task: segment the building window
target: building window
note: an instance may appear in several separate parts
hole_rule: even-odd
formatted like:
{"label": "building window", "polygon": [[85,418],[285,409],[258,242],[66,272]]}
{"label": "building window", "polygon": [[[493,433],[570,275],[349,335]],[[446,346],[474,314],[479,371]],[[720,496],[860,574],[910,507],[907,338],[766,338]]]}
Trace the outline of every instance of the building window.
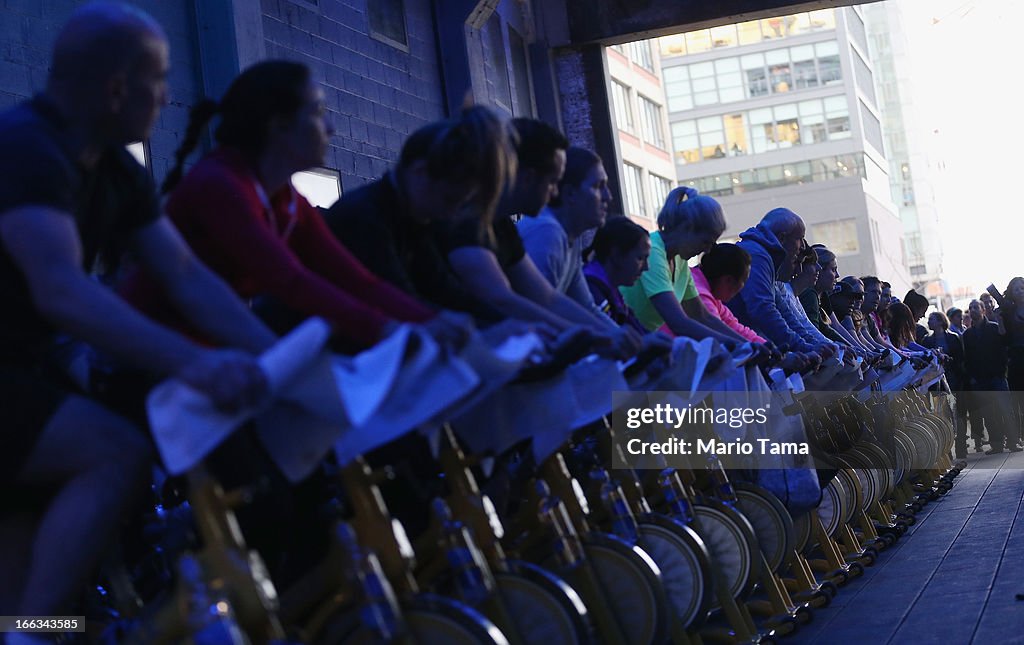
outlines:
{"label": "building window", "polygon": [[624,201],[628,215],[639,217],[643,217],[647,216],[644,197],[642,174],[641,168],[627,162],[623,163]]}
{"label": "building window", "polygon": [[634,41],[630,43],[630,56],[633,62],[644,69],[652,73],[655,73],[653,58],[650,42],[645,39],[640,41]]}
{"label": "building window", "polygon": [[865,156],[861,153],[853,155],[833,156],[791,163],[770,165],[751,169],[689,179],[685,180],[686,184],[695,187],[703,193],[712,196],[725,196],[790,185],[798,185],[854,177],[866,178]]}
{"label": "building window", "polygon": [[651,207],[649,216],[652,220],[656,218],[668,195],[673,190],[673,181],[649,172],[650,202]]}
{"label": "building window", "polygon": [[140,141],[126,145],[127,151],[131,154],[140,165],[151,171],[149,160],[149,152],[148,147],[145,142]]}
{"label": "building window", "polygon": [[513,111],[516,116],[535,116],[533,101],[533,97],[528,58],[528,49],[524,38],[513,28],[509,25],[508,32],[509,45],[516,104]]}
{"label": "building window", "polygon": [[817,67],[814,53],[814,49],[812,45],[807,45],[790,48],[789,52],[792,63],[793,81],[794,89],[804,89],[818,86],[818,78]]}
{"label": "building window", "polygon": [[688,66],[663,67],[662,76],[669,112],[678,112],[692,109],[693,105],[691,88],[689,77]]}
{"label": "building window", "polygon": [[680,165],[691,163],[695,163],[700,161],[699,138],[697,134],[696,122],[692,120],[673,123],[671,129],[673,140],[673,145],[676,156],[676,163]]}
{"label": "building window", "polygon": [[864,137],[870,143],[880,152],[884,152],[883,141],[882,128],[878,118],[874,115],[862,101],[860,101],[860,108],[862,119],[864,126]]}
{"label": "building window", "polygon": [[404,5],[404,0],[367,0],[367,11],[370,33],[371,37],[398,47],[408,52],[408,41]]}
{"label": "building window", "polygon": [[841,66],[839,56],[838,43],[834,41],[819,43],[815,44],[815,52],[818,63],[819,78],[822,85],[826,85],[836,83],[842,80]]}
{"label": "building window", "polygon": [[710,28],[709,34],[713,48],[729,47],[737,45],[738,40],[737,35],[736,25],[724,25],[718,27]]}
{"label": "building window", "polygon": [[694,107],[741,101],[745,99],[818,87],[841,80],[841,71],[836,42],[785,48],[698,63],[668,67],[663,70],[663,81],[670,112],[685,111]]}
{"label": "building window", "polygon": [[807,144],[819,143],[827,140],[827,131],[825,123],[824,110],[822,101],[818,100],[812,100],[810,101],[804,101],[798,104],[798,109],[801,126],[801,131],[802,143]]}
{"label": "building window", "polygon": [[835,16],[833,8],[803,13],[745,22],[734,25],[728,25],[667,36],[658,38],[662,56],[671,56],[701,53],[712,49],[755,44],[765,40],[775,40],[803,34],[835,29]]}
{"label": "building window", "polygon": [[664,134],[662,126],[662,107],[644,96],[640,96],[639,100],[643,131],[643,137],[649,143],[659,148],[666,149]]}
{"label": "building window", "polygon": [[726,115],[723,117],[727,148],[727,152],[729,156],[737,156],[749,154],[749,143],[744,113]]}
{"label": "building window", "polygon": [[697,120],[697,128],[701,144],[701,154],[704,159],[709,159],[722,158],[726,157],[725,147],[726,147],[722,118],[718,116],[701,118]]}
{"label": "building window", "polygon": [[853,41],[859,46],[861,51],[866,53],[868,52],[867,35],[865,24],[863,19],[860,14],[851,8],[848,8],[845,15],[847,19],[846,21]]}
{"label": "building window", "polygon": [[632,108],[629,88],[622,84],[616,81],[612,81],[613,108],[615,112],[616,124],[619,129],[629,133],[635,133],[635,126]]}
{"label": "building window", "polygon": [[339,173],[333,170],[318,168],[292,174],[291,181],[297,192],[307,199],[312,205],[322,208],[329,208],[341,197],[341,189]]}
{"label": "building window", "polygon": [[695,106],[701,106],[712,105],[718,103],[714,65],[711,61],[688,66],[689,70],[694,101]]}
{"label": "building window", "polygon": [[856,223],[855,219],[850,218],[829,222],[811,224],[808,238],[824,245],[837,256],[845,256],[857,254],[860,250]]}
{"label": "building window", "polygon": [[849,112],[845,96],[839,96],[829,97],[823,100],[828,132],[828,139],[833,140],[851,138]]}
{"label": "building window", "polygon": [[685,34],[676,34],[663,37],[658,39],[661,55],[663,57],[682,55],[686,53]]}
{"label": "building window", "polygon": [[745,55],[741,59],[741,63],[746,79],[747,89],[747,93],[751,98],[767,95],[769,91],[768,75],[764,60],[764,53]]}
{"label": "building window", "polygon": [[718,93],[718,102],[725,103],[744,99],[744,93],[742,75],[740,68],[740,62],[736,57],[715,61],[715,74]]}
{"label": "building window", "polygon": [[671,128],[677,163],[693,163],[700,160],[761,153],[799,145],[851,138],[849,113],[845,95],[779,105],[731,114],[710,116],[695,120],[672,122]]}
{"label": "building window", "polygon": [[858,53],[854,53],[853,58],[854,75],[856,79],[857,85],[861,90],[870,100],[873,105],[877,103],[876,99],[873,75],[867,64]]}
{"label": "building window", "polygon": [[687,53],[692,54],[708,51],[712,48],[712,42],[709,30],[699,30],[701,31],[692,32],[685,34]]}
{"label": "building window", "polygon": [[491,67],[493,73],[494,99],[502,107],[511,112],[512,108],[512,101],[509,77],[509,73],[501,17],[496,11],[488,20],[486,28]]}

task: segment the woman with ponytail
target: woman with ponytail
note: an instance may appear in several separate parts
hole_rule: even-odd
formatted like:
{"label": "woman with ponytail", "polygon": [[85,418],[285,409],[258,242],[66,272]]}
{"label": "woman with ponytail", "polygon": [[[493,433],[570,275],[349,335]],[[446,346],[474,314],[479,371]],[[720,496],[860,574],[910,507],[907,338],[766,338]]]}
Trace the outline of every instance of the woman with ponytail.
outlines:
{"label": "woman with ponytail", "polygon": [[658,230],[650,233],[651,251],[647,269],[633,286],[620,288],[626,302],[649,331],[663,327],[674,335],[700,339],[711,337],[730,344],[747,341],[707,311],[700,298],[687,263],[689,259],[709,250],[725,230],[726,224],[720,205],[713,199],[699,194],[695,189],[685,186],[674,189],[668,196],[657,218]]}
{"label": "woman with ponytail", "polygon": [[[220,102],[202,101],[193,108],[185,138],[176,154],[176,163],[163,184],[167,213],[198,256],[233,287],[243,298],[268,301],[287,312],[285,326],[307,316],[321,316],[333,323],[340,337],[354,347],[368,346],[383,338],[398,322],[428,322],[430,332],[444,336],[452,332],[450,319],[436,317],[435,311],[370,273],[331,235],[317,210],[291,185],[291,174],[323,164],[332,130],[325,117],[324,93],[312,79],[308,68],[300,63],[273,60],[255,64],[235,79]],[[210,120],[219,117],[213,136],[218,146],[183,176],[183,166]],[[129,297],[149,312],[162,317],[151,283],[138,276],[127,287]]]}
{"label": "woman with ponytail", "polygon": [[494,211],[507,183],[516,176],[516,157],[507,123],[486,107],[473,106],[465,109],[459,117],[429,124],[414,132],[404,144],[397,165],[383,177],[346,194],[331,208],[326,217],[330,230],[374,273],[411,294],[438,305],[468,311],[479,319],[493,321],[503,317],[468,293],[452,271],[434,234],[432,223],[451,222],[457,217],[475,216],[481,236],[489,232]]}

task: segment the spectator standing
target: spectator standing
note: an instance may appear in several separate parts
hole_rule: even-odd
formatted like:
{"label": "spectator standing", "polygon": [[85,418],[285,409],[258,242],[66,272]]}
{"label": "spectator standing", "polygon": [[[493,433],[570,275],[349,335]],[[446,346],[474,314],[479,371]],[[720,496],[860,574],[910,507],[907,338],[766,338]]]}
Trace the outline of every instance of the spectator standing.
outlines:
{"label": "spectator standing", "polygon": [[1019,451],[1017,444],[1019,429],[1008,423],[1010,416],[1010,403],[1008,399],[1007,366],[1008,362],[1006,338],[995,321],[986,320],[984,306],[979,299],[970,302],[969,313],[972,319],[972,327],[965,332],[963,339],[965,348],[965,370],[974,403],[972,410],[977,410],[989,435],[990,447],[986,454],[1002,453],[1005,445],[1012,451]]}

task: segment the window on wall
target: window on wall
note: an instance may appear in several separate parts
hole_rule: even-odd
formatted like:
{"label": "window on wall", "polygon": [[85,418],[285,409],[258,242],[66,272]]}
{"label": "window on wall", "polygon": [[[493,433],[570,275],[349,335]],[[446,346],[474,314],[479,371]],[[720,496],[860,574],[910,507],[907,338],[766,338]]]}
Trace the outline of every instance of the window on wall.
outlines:
{"label": "window on wall", "polygon": [[703,30],[695,32],[687,33],[685,37],[687,53],[692,54],[708,51],[712,48],[712,43],[710,34],[708,30]]}
{"label": "window on wall", "polygon": [[487,45],[490,55],[490,61],[494,74],[493,80],[495,101],[507,110],[512,111],[512,102],[509,75],[501,17],[496,11],[488,20],[486,28],[487,36]]}
{"label": "window on wall", "polygon": [[815,45],[804,45],[691,64],[666,67],[663,72],[664,87],[670,112],[686,111],[695,107],[740,101],[745,99],[818,87],[842,80],[838,54],[838,46],[834,41]]}
{"label": "window on wall", "polygon": [[740,68],[740,62],[736,57],[720,60],[714,62],[718,94],[718,102],[728,102],[740,100],[744,98],[742,75]]}
{"label": "window on wall", "polygon": [[701,106],[712,105],[718,102],[714,66],[713,62],[709,61],[707,62],[690,65],[689,69],[694,101],[695,106]]}
{"label": "window on wall", "polygon": [[824,99],[824,107],[828,133],[828,138],[831,140],[851,138],[852,134],[850,128],[849,112],[846,97],[844,96],[835,96]]}
{"label": "window on wall", "polygon": [[696,127],[696,122],[691,120],[672,123],[671,129],[673,140],[673,145],[676,156],[676,163],[681,165],[700,161],[699,139]]}
{"label": "window on wall", "polygon": [[835,29],[834,9],[825,9],[817,11],[743,22],[735,25],[727,25],[658,38],[662,56],[670,56],[701,53],[713,49],[755,44],[767,40],[781,39],[802,34]]}
{"label": "window on wall", "polygon": [[761,41],[761,34],[760,23],[756,20],[737,24],[738,45],[744,45],[755,44]]}
{"label": "window on wall", "polygon": [[797,106],[790,104],[791,105],[776,106],[773,110],[773,114],[775,122],[772,136],[772,140],[776,143],[779,148],[787,148],[801,143],[800,136]]}
{"label": "window on wall", "polygon": [[723,118],[726,137],[727,149],[728,156],[738,156],[748,154],[749,150],[749,144],[744,115],[743,113],[726,115]]}
{"label": "window on wall", "polygon": [[639,217],[643,217],[647,216],[645,205],[642,176],[642,172],[641,168],[627,162],[623,163],[624,198],[627,214]]}
{"label": "window on wall", "polygon": [[705,117],[700,119],[672,122],[671,129],[677,164],[693,163],[702,160],[762,153],[804,144],[820,143],[825,141],[846,139],[851,136],[849,112],[845,95],[830,97],[768,107],[748,111]]}
{"label": "window on wall", "polygon": [[631,133],[635,133],[635,125],[629,88],[622,84],[616,81],[612,81],[612,95],[617,127],[621,130]]}
{"label": "window on wall", "polygon": [[648,174],[650,192],[649,199],[650,206],[649,211],[649,217],[655,220],[668,195],[673,188],[673,182],[668,179],[652,173]]}
{"label": "window on wall", "polygon": [[632,61],[639,66],[653,73],[654,73],[654,65],[650,42],[645,39],[640,41],[634,41],[630,43],[630,56]]}
{"label": "window on wall", "polygon": [[872,104],[876,104],[876,99],[873,74],[867,64],[859,54],[855,53],[852,57],[853,61],[854,75],[857,81],[857,85],[861,90],[869,99]]}
{"label": "window on wall", "polygon": [[327,169],[318,168],[293,174],[291,180],[297,192],[307,199],[312,205],[322,208],[329,208],[340,198],[341,190],[339,172]]}
{"label": "window on wall", "polygon": [[818,80],[817,67],[814,53],[814,49],[812,45],[806,45],[791,48],[789,50],[792,67],[794,89],[804,89],[818,86]]}
{"label": "window on wall", "polygon": [[137,162],[148,170],[150,170],[148,147],[145,143],[140,141],[126,145],[127,151],[134,157]]}
{"label": "window on wall", "polygon": [[692,92],[689,77],[688,66],[663,67],[662,75],[669,112],[685,111],[693,108]]}
{"label": "window on wall", "polygon": [[769,51],[765,53],[765,60],[768,70],[769,86],[771,89],[772,93],[784,93],[789,91],[792,87],[792,77],[789,58],[789,53],[787,49]]}
{"label": "window on wall", "polygon": [[769,89],[768,74],[763,53],[744,55],[740,60],[745,77],[748,96],[753,97],[763,96],[769,94]]}
{"label": "window on wall", "polygon": [[697,128],[701,144],[701,154],[704,159],[723,158],[727,156],[725,151],[726,145],[722,118],[717,116],[712,117],[708,117],[697,120]]}
{"label": "window on wall", "polygon": [[666,149],[664,134],[662,126],[662,109],[660,105],[643,96],[639,96],[639,101],[643,130],[643,137],[649,143],[659,148]]}
{"label": "window on wall", "polygon": [[697,188],[700,192],[713,196],[723,196],[743,193],[789,185],[799,185],[807,183],[854,177],[866,178],[865,157],[861,152],[854,155],[843,155],[783,164],[778,164],[684,180],[686,184]]}
{"label": "window on wall", "polygon": [[371,37],[399,47],[408,51],[408,41],[404,5],[404,0],[367,0],[367,15]]}
{"label": "window on wall", "polygon": [[865,139],[875,147],[877,151],[884,152],[884,147],[882,129],[880,121],[862,101],[860,101],[860,109],[863,125],[864,123],[864,133]]}
{"label": "window on wall", "polygon": [[828,222],[824,222],[812,224],[808,233],[808,238],[813,240],[817,243],[823,244],[837,256],[845,256],[859,253],[859,241],[857,231],[856,220],[851,218]]}
{"label": "window on wall", "polygon": [[836,83],[842,80],[841,66],[839,58],[839,54],[838,43],[834,41],[819,43],[815,44],[815,52],[818,62],[818,68],[820,81],[822,85],[826,85]]}
{"label": "window on wall", "polygon": [[676,34],[663,37],[658,39],[660,49],[662,57],[681,55],[686,53],[685,34]]}
{"label": "window on wall", "polygon": [[712,47],[715,48],[735,46],[738,42],[736,27],[735,25],[725,25],[709,29],[709,34],[711,41]]}
{"label": "window on wall", "polygon": [[867,53],[868,49],[866,27],[863,19],[857,11],[852,8],[846,8],[846,14],[847,22],[852,39],[860,48],[862,52]]}
{"label": "window on wall", "polygon": [[512,77],[514,84],[515,105],[513,111],[516,116],[534,116],[533,96],[528,58],[528,49],[525,40],[516,29],[509,26],[508,31],[509,46],[512,71]]}
{"label": "window on wall", "polygon": [[798,110],[800,121],[802,125],[801,131],[802,143],[807,144],[819,143],[827,140],[827,132],[825,122],[823,103],[819,100],[813,100],[811,101],[805,101],[798,104]]}

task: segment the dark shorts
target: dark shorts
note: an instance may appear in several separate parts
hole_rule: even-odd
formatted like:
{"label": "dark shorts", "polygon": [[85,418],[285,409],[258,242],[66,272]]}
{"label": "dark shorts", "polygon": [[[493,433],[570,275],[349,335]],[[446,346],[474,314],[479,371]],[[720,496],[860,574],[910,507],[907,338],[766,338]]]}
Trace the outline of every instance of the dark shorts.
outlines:
{"label": "dark shorts", "polygon": [[0,363],[0,409],[4,415],[0,425],[0,484],[12,482],[23,467],[47,424],[69,395],[73,393],[70,387],[62,383],[60,379],[44,374],[39,370],[30,367]]}

